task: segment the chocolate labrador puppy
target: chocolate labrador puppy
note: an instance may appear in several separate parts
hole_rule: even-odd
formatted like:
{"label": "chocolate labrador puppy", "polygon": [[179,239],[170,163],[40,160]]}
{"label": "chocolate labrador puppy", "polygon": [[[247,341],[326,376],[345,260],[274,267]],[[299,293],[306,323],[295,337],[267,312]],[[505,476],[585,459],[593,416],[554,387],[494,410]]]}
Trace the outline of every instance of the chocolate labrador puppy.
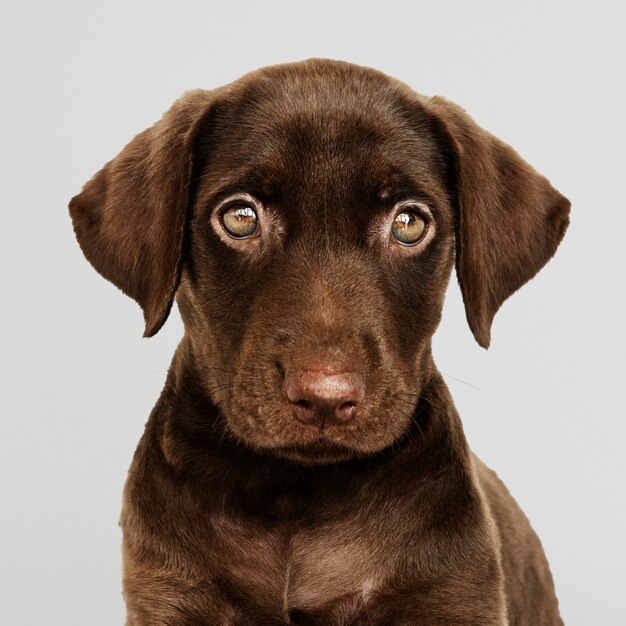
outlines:
{"label": "chocolate labrador puppy", "polygon": [[468,448],[455,406],[431,355],[431,338],[438,324],[451,268],[455,264],[471,329],[481,347],[489,346],[491,319],[505,299],[536,274],[554,253],[568,225],[569,202],[509,147],[478,126],[462,109],[441,97],[422,97],[400,82],[373,70],[337,61],[313,60],[258,70],[222,88],[187,92],[155,125],[135,137],[69,204],[76,235],[88,260],[105,277],[142,305],[148,338],[161,328],[176,297],[185,329],[160,398],[149,419],[128,475],[122,515],[125,595],[129,626],[184,625],[536,626],[561,624],[551,575],[538,538],[503,484]]}

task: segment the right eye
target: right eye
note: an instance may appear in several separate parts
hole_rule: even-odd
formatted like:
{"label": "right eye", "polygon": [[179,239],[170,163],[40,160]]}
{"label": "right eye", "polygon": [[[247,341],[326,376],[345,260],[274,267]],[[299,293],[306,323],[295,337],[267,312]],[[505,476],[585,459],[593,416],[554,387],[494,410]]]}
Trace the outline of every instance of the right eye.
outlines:
{"label": "right eye", "polygon": [[229,236],[235,239],[244,239],[249,238],[256,234],[259,228],[259,218],[257,213],[254,208],[246,204],[236,204],[229,207],[220,214],[220,221],[223,229]]}

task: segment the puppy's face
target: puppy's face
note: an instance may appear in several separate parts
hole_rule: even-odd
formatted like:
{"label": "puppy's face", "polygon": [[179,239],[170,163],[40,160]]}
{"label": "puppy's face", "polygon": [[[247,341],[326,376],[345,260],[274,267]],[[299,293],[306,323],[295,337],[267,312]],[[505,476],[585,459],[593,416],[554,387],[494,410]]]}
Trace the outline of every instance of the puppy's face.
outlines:
{"label": "puppy's face", "polygon": [[400,83],[372,70],[333,61],[313,61],[262,69],[214,92],[190,91],[156,124],[139,135],[91,180],[69,205],[79,242],[94,267],[142,305],[148,337],[160,329],[176,295],[187,334],[187,361],[193,364],[204,391],[218,408],[226,433],[253,448],[305,463],[331,462],[374,453],[392,445],[420,419],[416,406],[431,369],[430,342],[439,320],[448,277],[454,260],[471,329],[481,346],[489,345],[491,320],[502,302],[540,269],[553,254],[567,227],[569,202],[507,146],[476,125],[460,108],[440,98],[424,98]]}
{"label": "puppy's face", "polygon": [[329,83],[321,96],[275,82],[271,93],[255,87],[222,102],[209,121],[211,130],[200,138],[197,186],[190,225],[190,247],[177,299],[203,380],[231,433],[248,444],[294,459],[321,462],[372,453],[389,446],[409,428],[429,363],[430,339],[438,323],[448,277],[453,261],[453,222],[440,146],[430,121],[397,97],[386,101],[387,89],[371,89],[365,108],[349,85]]}

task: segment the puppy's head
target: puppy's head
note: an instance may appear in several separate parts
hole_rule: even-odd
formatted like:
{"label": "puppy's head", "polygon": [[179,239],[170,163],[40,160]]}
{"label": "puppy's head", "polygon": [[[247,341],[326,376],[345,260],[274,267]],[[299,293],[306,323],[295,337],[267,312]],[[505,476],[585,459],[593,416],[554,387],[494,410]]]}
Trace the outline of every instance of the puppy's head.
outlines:
{"label": "puppy's head", "polygon": [[219,409],[227,431],[250,446],[303,462],[329,462],[373,453],[392,445],[409,429],[422,388],[431,373],[430,342],[439,320],[449,274],[455,262],[471,329],[481,346],[489,346],[491,320],[504,300],[529,279],[551,258],[567,227],[569,203],[510,148],[477,126],[459,107],[443,99],[422,97],[401,83],[372,70],[338,62],[316,60],[264,69],[217,90],[187,92],[156,125],[137,136],[120,154],[93,177],[69,205],[81,249],[97,270],[142,305],[148,337],[159,331],[176,296],[185,326],[191,358],[207,395]]}

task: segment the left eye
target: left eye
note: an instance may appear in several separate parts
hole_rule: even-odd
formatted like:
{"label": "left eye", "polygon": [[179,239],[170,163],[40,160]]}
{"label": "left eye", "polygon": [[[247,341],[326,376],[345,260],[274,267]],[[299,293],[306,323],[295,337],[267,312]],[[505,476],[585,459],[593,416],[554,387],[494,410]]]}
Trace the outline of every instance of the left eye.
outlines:
{"label": "left eye", "polygon": [[427,228],[427,223],[424,217],[416,211],[410,210],[404,210],[396,214],[391,227],[391,232],[394,238],[400,243],[408,246],[417,244],[425,235]]}
{"label": "left eye", "polygon": [[226,233],[232,237],[238,239],[243,239],[252,236],[258,229],[259,218],[255,210],[251,207],[247,205],[235,205],[226,209],[220,216],[221,224]]}

